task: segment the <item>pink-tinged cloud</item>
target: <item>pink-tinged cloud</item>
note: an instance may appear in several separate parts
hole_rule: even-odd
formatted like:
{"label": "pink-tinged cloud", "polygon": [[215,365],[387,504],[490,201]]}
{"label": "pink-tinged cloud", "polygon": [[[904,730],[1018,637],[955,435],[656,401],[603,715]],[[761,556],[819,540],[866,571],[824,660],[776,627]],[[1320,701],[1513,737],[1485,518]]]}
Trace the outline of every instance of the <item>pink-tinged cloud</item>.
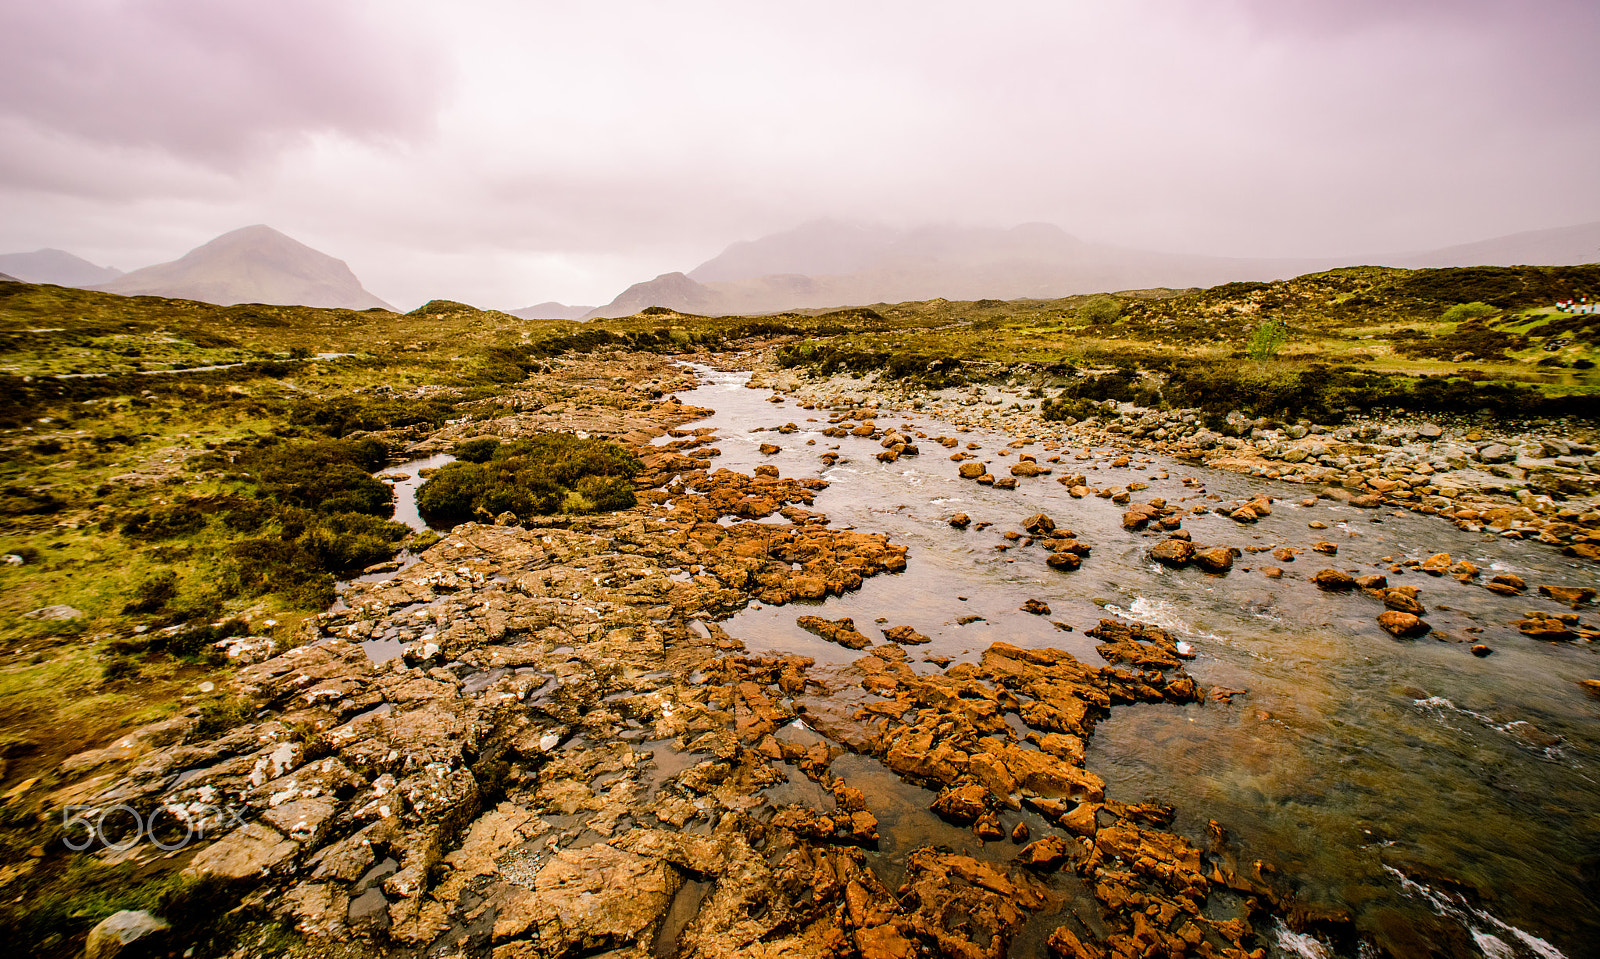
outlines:
{"label": "pink-tinged cloud", "polygon": [[366,139],[413,137],[428,130],[445,83],[440,59],[430,55],[420,31],[398,31],[383,19],[383,4],[321,0],[54,0],[42,3],[8,0],[0,5],[0,119],[23,121],[37,128],[43,139],[65,135],[101,147],[148,148],[214,168],[235,169],[310,134],[331,133]]}

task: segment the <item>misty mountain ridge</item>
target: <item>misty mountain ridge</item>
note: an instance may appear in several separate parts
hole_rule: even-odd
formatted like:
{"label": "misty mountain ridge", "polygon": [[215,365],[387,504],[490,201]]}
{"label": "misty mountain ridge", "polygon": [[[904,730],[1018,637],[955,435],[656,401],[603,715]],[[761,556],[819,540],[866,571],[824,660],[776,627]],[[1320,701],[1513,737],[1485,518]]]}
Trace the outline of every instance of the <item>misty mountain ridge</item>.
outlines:
{"label": "misty mountain ridge", "polygon": [[142,268],[95,287],[103,291],[128,295],[148,295],[197,300],[216,304],[261,303],[352,309],[393,308],[364,289],[350,268],[342,261],[304,245],[267,226],[253,225],[226,233],[194,249],[177,260]]}
{"label": "misty mountain ridge", "polygon": [[568,305],[553,301],[542,303],[506,312],[513,316],[527,320],[580,320],[596,308],[586,305]]}
{"label": "misty mountain ridge", "polygon": [[1600,223],[1527,232],[1430,251],[1365,257],[1248,258],[1166,253],[1084,241],[1051,224],[1032,223],[1006,228],[935,225],[902,230],[834,220],[817,220],[754,240],[737,242],[688,273],[673,272],[631,286],[609,304],[594,310],[585,318],[627,316],[653,305],[706,315],[771,313],[789,309],[842,307],[943,297],[956,300],[1037,298],[1048,299],[1093,292],[1160,287],[1208,287],[1232,281],[1270,281],[1360,263],[1402,267],[1500,265],[1571,265],[1600,261]]}
{"label": "misty mountain ridge", "polygon": [[33,252],[0,254],[0,272],[23,282],[42,283],[73,287],[86,287],[109,282],[123,275],[122,271],[109,267],[102,267],[66,251],[46,247]]}

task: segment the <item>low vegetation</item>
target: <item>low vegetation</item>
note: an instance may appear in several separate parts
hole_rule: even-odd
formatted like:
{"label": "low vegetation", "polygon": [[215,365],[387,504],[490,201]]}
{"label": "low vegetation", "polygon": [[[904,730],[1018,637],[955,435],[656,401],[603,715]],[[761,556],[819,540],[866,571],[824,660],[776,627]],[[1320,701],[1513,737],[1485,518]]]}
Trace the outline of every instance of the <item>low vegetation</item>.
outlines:
{"label": "low vegetation", "polygon": [[521,520],[558,513],[586,514],[628,508],[636,504],[632,479],[640,467],[631,454],[612,443],[560,433],[546,433],[529,439],[503,444],[491,439],[472,440],[457,449],[458,461],[442,468],[422,485],[416,494],[419,511],[431,525],[448,526],[470,521],[492,522],[505,512]]}

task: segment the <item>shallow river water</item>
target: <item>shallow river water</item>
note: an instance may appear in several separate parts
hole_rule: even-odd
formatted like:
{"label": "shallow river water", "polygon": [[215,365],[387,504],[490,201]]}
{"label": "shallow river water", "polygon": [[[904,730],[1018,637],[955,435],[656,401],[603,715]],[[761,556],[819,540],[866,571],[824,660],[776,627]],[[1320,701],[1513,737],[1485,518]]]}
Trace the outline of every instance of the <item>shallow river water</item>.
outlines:
{"label": "shallow river water", "polygon": [[[1600,703],[1586,696],[1577,681],[1600,677],[1600,659],[1587,644],[1549,644],[1525,638],[1510,624],[1527,610],[1567,611],[1534,593],[1509,599],[1447,577],[1389,573],[1393,585],[1418,585],[1434,635],[1398,641],[1377,626],[1382,603],[1362,595],[1322,593],[1307,581],[1320,568],[1386,572],[1392,561],[1447,552],[1494,572],[1514,572],[1536,585],[1596,585],[1595,570],[1537,543],[1466,533],[1437,518],[1321,502],[1301,507],[1310,489],[1151,456],[1114,469],[1110,450],[1081,461],[1082,448],[1026,447],[1041,461],[1060,454],[1055,476],[1085,471],[1092,487],[1150,484],[1135,500],[1159,496],[1186,506],[1263,494],[1279,498],[1271,515],[1248,527],[1211,513],[1184,519],[1197,544],[1307,547],[1319,539],[1338,544],[1335,558],[1308,551],[1290,563],[1247,551],[1227,575],[1164,568],[1147,557],[1159,536],[1123,531],[1120,507],[1100,498],[1073,499],[1051,476],[1023,480],[1016,491],[993,490],[959,478],[947,448],[920,439],[921,455],[883,464],[875,440],[822,437],[830,411],[768,402],[769,391],[744,388],[748,374],[700,369],[702,386],[679,397],[716,414],[686,427],[716,426],[717,467],[746,472],[770,462],[786,477],[823,476],[830,484],[813,505],[836,526],[884,532],[910,549],[906,572],[870,578],[858,592],[821,603],[749,608],[722,625],[755,651],[795,652],[840,666],[859,656],[797,628],[798,615],[849,616],[870,636],[881,625],[911,625],[934,641],[910,650],[917,670],[936,671],[927,655],[973,661],[993,641],[1065,649],[1090,665],[1102,662],[1083,631],[1105,617],[1124,617],[1166,627],[1198,654],[1187,668],[1203,686],[1244,691],[1229,704],[1120,706],[1097,728],[1088,748],[1088,768],[1107,780],[1109,796],[1127,801],[1158,799],[1178,807],[1176,828],[1204,847],[1207,819],[1222,823],[1246,858],[1266,860],[1305,901],[1349,909],[1359,929],[1403,955],[1476,950],[1489,957],[1600,955]],[[868,779],[886,838],[878,854],[889,872],[915,842],[967,843],[972,837],[918,810],[931,798],[861,757],[846,756],[835,769],[853,782]],[[1052,571],[1037,548],[998,549],[1023,518],[1041,510],[1094,549],[1076,573]],[[997,455],[1012,437],[957,429],[926,417],[885,413],[877,424],[976,442],[998,476],[1016,459]],[[1275,952],[1330,956],[1321,943],[1280,932]],[[970,514],[974,527],[959,531],[946,522],[957,511]],[[1048,617],[1020,611],[1027,598],[1048,603]],[[1472,642],[1494,648],[1486,659],[1469,654]],[[1268,564],[1288,571],[1280,581],[1261,575]],[[842,457],[826,469],[819,456],[832,448]],[[793,422],[793,434],[758,431]],[[761,442],[782,447],[774,456],[759,453]]]}

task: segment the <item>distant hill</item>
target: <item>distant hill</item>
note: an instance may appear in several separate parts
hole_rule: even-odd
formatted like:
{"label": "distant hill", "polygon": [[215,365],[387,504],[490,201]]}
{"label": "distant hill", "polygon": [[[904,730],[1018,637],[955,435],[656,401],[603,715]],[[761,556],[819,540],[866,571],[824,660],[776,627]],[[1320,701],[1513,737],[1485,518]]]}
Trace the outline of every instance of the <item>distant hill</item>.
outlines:
{"label": "distant hill", "polygon": [[269,227],[257,224],[224,234],[173,261],[135,270],[96,288],[125,295],[150,295],[197,300],[223,305],[251,302],[356,309],[391,306],[366,291],[345,263],[298,242]]}
{"label": "distant hill", "polygon": [[26,282],[4,273],[0,273],[0,281],[9,282]]}
{"label": "distant hill", "polygon": [[1525,233],[1427,252],[1378,256],[1303,258],[1239,258],[1157,252],[1083,241],[1050,224],[1032,223],[1007,229],[933,225],[908,230],[822,219],[752,241],[741,241],[687,273],[671,273],[631,286],[612,302],[587,314],[592,318],[630,315],[650,305],[709,315],[766,313],[798,308],[843,307],[944,297],[955,300],[1035,298],[1050,299],[1082,293],[1160,287],[1208,287],[1232,281],[1271,281],[1347,265],[1380,264],[1405,267],[1499,265],[1569,265],[1600,261],[1600,223]]}
{"label": "distant hill", "polygon": [[1050,224],[1026,224],[1008,229],[938,226],[899,231],[832,221],[820,221],[757,240],[737,243],[687,274],[671,273],[634,286],[590,316],[627,316],[648,305],[660,305],[692,313],[723,314],[765,313],[795,308],[837,307],[924,299],[1055,298],[1074,294],[1132,288],[1210,286],[1234,280],[1271,280],[1343,265],[1343,259],[1245,259],[1161,253],[1085,242]]}
{"label": "distant hill", "polygon": [[551,301],[520,309],[508,311],[510,315],[529,320],[549,319],[564,320],[578,320],[590,313],[595,308],[591,306],[571,306]]}
{"label": "distant hill", "polygon": [[1600,263],[1600,221],[1567,227],[1523,232],[1481,241],[1385,259],[1382,264],[1411,268],[1494,265],[1501,266],[1521,265],[1566,266]]}
{"label": "distant hill", "polygon": [[24,282],[44,283],[75,287],[88,287],[109,282],[123,275],[121,270],[98,266],[80,257],[62,250],[46,248],[27,253],[0,254],[0,271]]}

